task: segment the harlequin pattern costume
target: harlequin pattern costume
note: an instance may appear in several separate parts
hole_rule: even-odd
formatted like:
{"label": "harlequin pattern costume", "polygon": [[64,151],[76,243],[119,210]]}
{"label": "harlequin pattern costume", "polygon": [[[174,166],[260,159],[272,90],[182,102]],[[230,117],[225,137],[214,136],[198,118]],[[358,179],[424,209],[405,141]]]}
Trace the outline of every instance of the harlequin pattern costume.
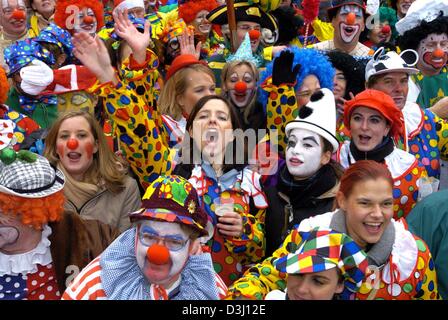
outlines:
{"label": "harlequin pattern costume", "polygon": [[[433,261],[427,245],[419,238],[413,235],[407,230],[403,221],[396,221],[392,219],[379,242],[373,245],[367,253],[370,269],[375,271],[366,275],[359,292],[354,295],[343,295],[342,299],[395,299],[399,300],[422,299],[438,299],[436,275]],[[243,296],[254,299],[262,299],[270,291],[277,289],[283,290],[286,286],[285,279],[287,275],[278,271],[273,264],[277,258],[287,255],[301,242],[300,232],[310,230],[316,227],[329,228],[341,232],[345,232],[345,214],[339,210],[331,212],[304,220],[285,240],[282,246],[270,257],[248,270],[242,278],[234,283],[229,289],[230,298]]]}

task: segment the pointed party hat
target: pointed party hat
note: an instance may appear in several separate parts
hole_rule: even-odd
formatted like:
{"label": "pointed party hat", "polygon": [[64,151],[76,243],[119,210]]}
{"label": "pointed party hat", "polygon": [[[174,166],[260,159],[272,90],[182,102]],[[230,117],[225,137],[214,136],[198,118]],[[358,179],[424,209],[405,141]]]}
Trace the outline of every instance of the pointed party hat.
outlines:
{"label": "pointed party hat", "polygon": [[240,45],[236,52],[234,54],[230,54],[226,60],[226,62],[241,61],[247,61],[252,63],[256,66],[259,67],[260,65],[260,61],[252,54],[252,50],[250,41],[249,32],[247,32],[243,41]]}

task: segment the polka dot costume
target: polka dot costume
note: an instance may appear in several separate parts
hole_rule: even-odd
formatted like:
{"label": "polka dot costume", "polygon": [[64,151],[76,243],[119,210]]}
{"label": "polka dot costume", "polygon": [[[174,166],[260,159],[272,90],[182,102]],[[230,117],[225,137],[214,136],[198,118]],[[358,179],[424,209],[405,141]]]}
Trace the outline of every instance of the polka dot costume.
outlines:
{"label": "polka dot costume", "polygon": [[52,264],[46,266],[38,265],[38,270],[34,273],[27,274],[9,275],[0,276],[0,300],[60,300],[61,295],[58,289],[54,268]]}
{"label": "polka dot costume", "polygon": [[[228,286],[239,278],[245,270],[245,266],[260,261],[264,255],[264,215],[267,204],[265,196],[260,192],[261,188],[258,182],[259,176],[250,171],[245,169],[240,174],[236,175],[231,188],[222,190],[217,181],[207,176],[200,167],[196,167],[193,171],[190,181],[196,189],[203,202],[204,207],[209,217],[209,223],[211,232],[213,236],[206,244],[210,247],[214,269]],[[242,215],[243,233],[240,238],[233,238],[223,237],[215,226],[218,222],[213,201],[216,197],[231,198],[234,200],[234,210]],[[253,201],[255,208],[251,211],[250,202]],[[255,215],[252,211],[256,211]]]}
{"label": "polka dot costume", "polygon": [[[370,266],[359,291],[355,294],[349,294],[342,295],[342,299],[357,299],[361,300],[370,299],[404,300],[419,299],[439,299],[434,262],[427,246],[423,241],[406,230],[403,220],[393,222],[395,234],[395,241],[385,262],[378,266]],[[284,290],[286,286],[286,274],[278,271],[274,266],[273,262],[278,258],[295,251],[301,240],[298,230],[306,230],[318,227],[329,228],[332,220],[337,211],[335,211],[304,220],[299,227],[290,233],[280,248],[273,253],[272,257],[267,258],[261,263],[254,266],[240,279],[229,288],[229,292],[233,298],[243,296],[258,300],[263,299],[268,292],[275,290]]]}
{"label": "polka dot costume", "polygon": [[271,78],[268,78],[265,83],[262,84],[262,88],[269,93],[268,102],[266,107],[267,119],[267,128],[270,130],[278,130],[278,135],[279,151],[283,153],[286,149],[286,143],[285,125],[289,122],[295,120],[298,114],[298,107],[294,87],[283,84],[277,87],[271,84]]}

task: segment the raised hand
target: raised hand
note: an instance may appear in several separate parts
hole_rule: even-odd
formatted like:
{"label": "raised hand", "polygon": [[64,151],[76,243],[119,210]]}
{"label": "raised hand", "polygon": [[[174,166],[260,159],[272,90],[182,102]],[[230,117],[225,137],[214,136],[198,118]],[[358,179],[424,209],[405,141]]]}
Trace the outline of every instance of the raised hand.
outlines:
{"label": "raised hand", "polygon": [[187,29],[186,31],[179,36],[178,37],[180,48],[180,54],[189,54],[195,56],[199,61],[200,55],[202,42],[199,42],[195,48],[194,41],[194,32],[191,30]]}
{"label": "raised hand", "polygon": [[79,32],[74,35],[72,40],[74,47],[73,53],[78,60],[93,73],[102,83],[111,81],[115,83],[117,82],[114,69],[113,69],[109,55],[105,45],[100,38],[96,36],[95,38],[91,37],[87,32]]}
{"label": "raised hand", "polygon": [[272,80],[272,84],[276,86],[283,84],[294,84],[296,81],[297,75],[302,65],[298,64],[293,67],[294,54],[290,50],[285,50],[280,53],[280,56],[276,57],[273,63]]}
{"label": "raised hand", "polygon": [[138,63],[143,63],[146,56],[146,49],[150,44],[151,41],[150,36],[150,23],[147,21],[145,21],[144,29],[144,33],[139,32],[134,25],[130,20],[128,16],[128,10],[126,9],[123,11],[119,10],[115,10],[113,13],[115,23],[114,30],[117,35],[125,41],[127,42],[133,52],[134,58]]}

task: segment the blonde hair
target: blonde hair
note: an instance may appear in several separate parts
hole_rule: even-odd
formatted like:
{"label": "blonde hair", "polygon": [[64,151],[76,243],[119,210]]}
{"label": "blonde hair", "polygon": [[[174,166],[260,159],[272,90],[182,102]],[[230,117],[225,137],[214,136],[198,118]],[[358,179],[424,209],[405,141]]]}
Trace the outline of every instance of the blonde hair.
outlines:
{"label": "blonde hair", "polygon": [[211,69],[207,66],[200,64],[193,64],[185,67],[179,70],[171,77],[168,80],[165,84],[161,92],[160,96],[158,100],[158,109],[161,114],[165,114],[171,117],[176,120],[180,120],[182,116],[182,106],[178,102],[178,97],[184,93],[190,84],[188,81],[188,76],[190,71],[202,72],[208,75],[212,78],[213,82],[215,82],[215,77]]}
{"label": "blonde hair", "polygon": [[[248,61],[240,60],[238,60],[226,63],[223,69],[222,68],[221,78],[222,94],[233,104],[228,93],[228,89],[225,84],[232,71],[237,67],[244,65],[248,66],[251,72],[253,73],[255,82],[257,85],[259,78],[259,74],[258,70],[254,64]],[[255,106],[256,102],[256,92],[252,98],[248,105],[244,108],[243,115],[245,123],[248,124],[249,120],[248,118],[252,112]],[[256,91],[256,86],[255,89]]]}
{"label": "blonde hair", "polygon": [[95,184],[103,182],[108,190],[114,193],[120,192],[124,186],[124,179],[127,172],[127,165],[123,160],[112,152],[108,145],[101,127],[91,114],[80,110],[66,112],[60,115],[50,129],[45,141],[45,145],[44,156],[48,159],[51,164],[56,166],[59,162],[59,157],[56,148],[56,143],[58,135],[62,122],[68,119],[80,116],[84,118],[88,123],[93,136],[98,146],[98,152],[93,155],[93,160],[92,164],[84,176],[84,182]]}

